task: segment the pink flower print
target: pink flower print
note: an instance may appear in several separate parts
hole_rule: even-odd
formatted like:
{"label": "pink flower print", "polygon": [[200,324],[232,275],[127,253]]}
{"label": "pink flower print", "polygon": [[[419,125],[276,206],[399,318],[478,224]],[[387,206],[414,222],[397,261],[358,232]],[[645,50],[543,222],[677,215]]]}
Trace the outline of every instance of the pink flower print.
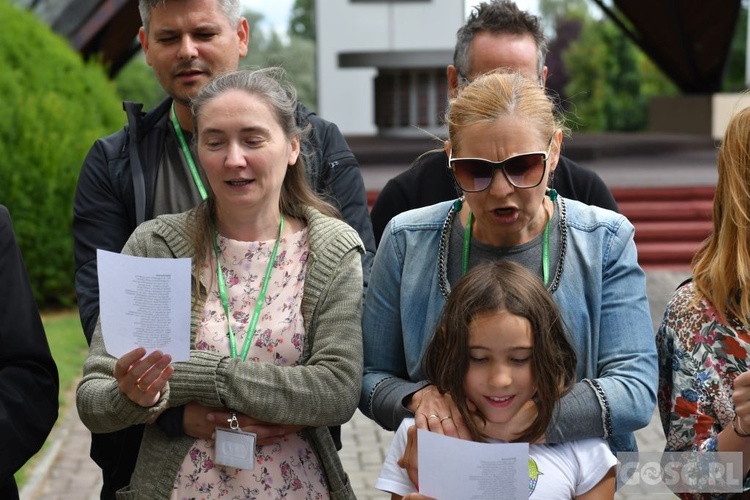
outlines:
{"label": "pink flower print", "polygon": [[254,295],[254,292],[257,292],[257,290],[254,286],[258,279],[258,274],[249,274],[245,286],[244,291],[246,295]]}
{"label": "pink flower print", "polygon": [[239,278],[233,270],[225,270],[225,280],[227,288],[230,288],[239,284]]}
{"label": "pink flower print", "polygon": [[219,473],[219,488],[220,496],[228,494],[230,489],[232,489],[231,482],[234,478],[229,474],[222,468]]}
{"label": "pink flower print", "polygon": [[256,488],[252,489],[249,488],[244,486],[241,486],[242,491],[244,496],[244,498],[255,498],[259,495],[260,491]]}
{"label": "pink flower print", "polygon": [[194,473],[192,474],[190,474],[187,476],[188,480],[188,485],[191,487],[195,487],[195,483],[196,484],[198,479],[198,475]]}
{"label": "pink flower print", "polygon": [[287,266],[289,262],[287,259],[287,252],[288,251],[284,250],[279,254],[278,254],[277,258],[274,264],[274,268],[277,268],[282,269]]}
{"label": "pink flower print", "polygon": [[297,350],[301,350],[302,348],[302,343],[303,337],[301,333],[297,333],[293,335],[292,340],[293,345],[294,345]]}
{"label": "pink flower print", "polygon": [[[264,306],[265,307],[266,307],[270,306],[273,302],[277,300],[280,294],[281,293],[276,293],[265,297]],[[270,315],[266,317],[270,318]],[[271,313],[266,313],[269,314]]]}
{"label": "pink flower print", "polygon": [[302,483],[294,471],[291,467],[287,462],[283,462],[280,467],[281,473],[288,490],[294,491],[298,490],[302,488]]}
{"label": "pink flower print", "polygon": [[267,328],[257,336],[257,341],[256,339],[255,345],[259,347],[267,347],[271,342],[271,329]]}
{"label": "pink flower print", "polygon": [[207,308],[205,308],[202,317],[202,323],[206,323],[210,320],[216,317],[216,311],[212,309],[210,310]]}
{"label": "pink flower print", "polygon": [[204,493],[209,493],[213,490],[213,485],[211,483],[205,482],[207,483],[201,483],[197,489],[199,492]]}
{"label": "pink flower print", "polygon": [[249,314],[241,311],[236,311],[232,313],[232,316],[235,322],[239,325],[246,325],[248,322],[249,318]]}
{"label": "pink flower print", "polygon": [[260,478],[257,480],[264,485],[264,491],[268,490],[272,488],[272,481],[268,472],[268,469],[264,466],[261,471]]}
{"label": "pink flower print", "polygon": [[287,271],[284,271],[284,274],[281,281],[281,286],[283,287],[289,284],[292,278],[291,274]]}

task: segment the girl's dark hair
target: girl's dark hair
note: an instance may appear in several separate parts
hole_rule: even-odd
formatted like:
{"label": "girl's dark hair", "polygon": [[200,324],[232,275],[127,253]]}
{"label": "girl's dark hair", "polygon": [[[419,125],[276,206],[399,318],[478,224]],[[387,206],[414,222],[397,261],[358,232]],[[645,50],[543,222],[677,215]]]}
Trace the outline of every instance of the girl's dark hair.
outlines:
{"label": "girl's dark hair", "polygon": [[433,337],[427,347],[423,361],[423,372],[440,392],[451,394],[475,441],[484,441],[485,437],[474,421],[468,409],[464,381],[469,365],[469,325],[479,314],[503,311],[526,319],[530,323],[533,339],[531,362],[537,392],[534,398],[538,408],[538,415],[525,432],[513,441],[533,442],[544,435],[553,418],[557,401],[575,384],[576,353],[569,341],[558,308],[539,278],[520,265],[511,261],[486,262],[476,266],[460,279],[448,299]]}

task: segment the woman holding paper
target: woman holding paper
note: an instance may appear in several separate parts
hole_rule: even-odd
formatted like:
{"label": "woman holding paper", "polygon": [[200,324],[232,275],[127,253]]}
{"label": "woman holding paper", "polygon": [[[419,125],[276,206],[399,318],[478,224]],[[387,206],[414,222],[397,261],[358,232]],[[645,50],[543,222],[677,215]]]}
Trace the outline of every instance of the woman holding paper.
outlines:
{"label": "woman holding paper", "polygon": [[[229,422],[217,422],[215,440],[168,436],[156,425],[147,425],[127,498],[241,497],[266,498],[354,498],[327,426],[346,423],[356,408],[362,364],[361,339],[361,243],[356,232],[332,216],[336,211],[313,195],[306,181],[298,127],[294,121],[295,92],[280,82],[280,70],[229,72],[204,87],[192,102],[198,156],[211,192],[204,204],[183,214],[163,216],[139,226],[123,251],[140,256],[165,258],[192,257],[193,267],[193,299],[190,361],[171,363],[168,356],[137,349],[117,360],[106,354],[98,326],[76,398],[81,419],[94,432],[110,432],[133,424],[153,422],[167,407],[196,403],[230,412]],[[248,420],[277,425],[282,431],[272,444],[258,443],[238,427]]]}

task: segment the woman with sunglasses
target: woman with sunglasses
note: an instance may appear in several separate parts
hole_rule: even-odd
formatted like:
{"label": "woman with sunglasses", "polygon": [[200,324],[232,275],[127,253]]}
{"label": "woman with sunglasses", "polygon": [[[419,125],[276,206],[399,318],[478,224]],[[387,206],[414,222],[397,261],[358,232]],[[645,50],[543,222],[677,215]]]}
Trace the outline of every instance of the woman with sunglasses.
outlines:
{"label": "woman with sunglasses", "polygon": [[[541,87],[519,75],[495,72],[479,77],[452,100],[446,118],[449,134],[445,146],[453,176],[464,194],[461,198],[400,214],[389,223],[377,252],[363,315],[365,364],[360,410],[387,429],[397,429],[403,417],[415,417],[417,427],[468,439],[468,433],[449,394],[442,394],[424,380],[421,368],[422,355],[453,285],[470,268],[485,260],[507,259],[518,262],[537,274],[558,304],[578,355],[576,386],[560,401],[556,420],[548,427],[544,441],[554,443],[596,437],[608,438],[614,451],[635,451],[634,431],[649,424],[656,402],[657,361],[644,274],[637,261],[633,227],[623,215],[563,198],[547,188],[560,154],[563,126],[555,117],[554,106]],[[512,442],[536,417],[536,404],[531,400],[499,435],[487,436]],[[510,405],[516,394],[498,377],[498,389],[488,397],[498,406]]]}

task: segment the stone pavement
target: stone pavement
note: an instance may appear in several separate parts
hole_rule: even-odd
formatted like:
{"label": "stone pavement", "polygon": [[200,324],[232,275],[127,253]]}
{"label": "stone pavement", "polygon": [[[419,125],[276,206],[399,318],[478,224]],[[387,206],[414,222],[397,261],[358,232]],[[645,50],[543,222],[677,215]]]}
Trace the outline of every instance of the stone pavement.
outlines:
{"label": "stone pavement", "polygon": [[[29,481],[21,491],[21,500],[51,499],[68,500],[96,499],[101,485],[99,469],[88,456],[90,435],[78,418],[73,401],[73,394],[68,394],[68,408],[61,415],[58,423],[50,439],[51,446],[47,448],[28,475]],[[342,432],[343,448],[340,454],[345,469],[349,475],[358,498],[362,500],[388,500],[390,495],[374,490],[373,486],[389,446],[392,434],[380,428],[357,410],[351,421],[344,426]],[[660,322],[666,303],[675,287],[689,274],[685,271],[648,271],[647,275],[650,304],[655,327]],[[656,413],[650,425],[636,434],[641,451],[662,451],[665,439]],[[638,500],[646,498],[646,494],[633,489],[626,492],[618,492],[616,500]],[[675,499],[665,488],[663,493],[648,492],[649,500]]]}

